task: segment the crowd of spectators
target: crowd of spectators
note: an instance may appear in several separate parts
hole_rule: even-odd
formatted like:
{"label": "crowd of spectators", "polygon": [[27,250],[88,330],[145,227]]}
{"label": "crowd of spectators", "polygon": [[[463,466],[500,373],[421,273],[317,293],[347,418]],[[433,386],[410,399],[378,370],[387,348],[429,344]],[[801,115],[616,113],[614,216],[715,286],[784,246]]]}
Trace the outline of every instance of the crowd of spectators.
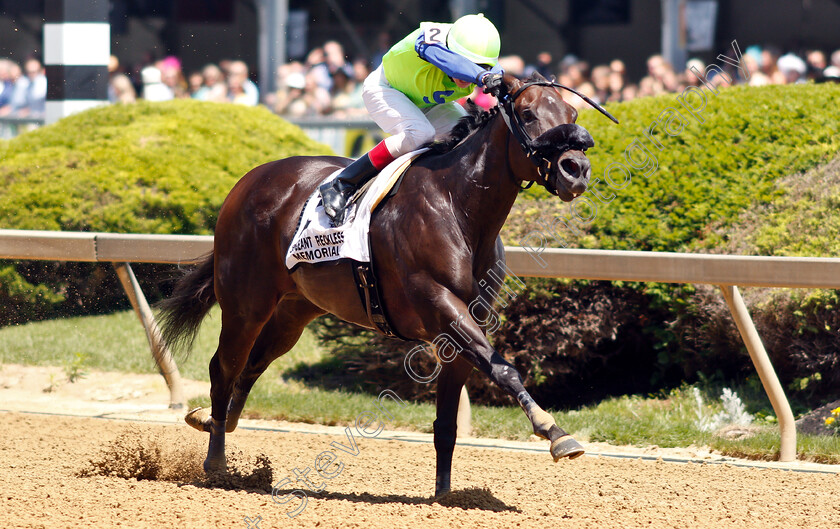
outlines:
{"label": "crowd of spectators", "polygon": [[178,58],[174,56],[169,56],[157,61],[146,61],[127,70],[123,68],[118,59],[112,56],[109,66],[109,101],[114,102],[130,103],[139,98],[155,102],[186,98],[215,102],[228,102],[252,106],[258,105],[260,99],[258,87],[249,77],[249,69],[245,62],[238,60],[225,60],[217,64],[208,64],[199,71],[193,71],[186,75]]}
{"label": "crowd of spectators", "polygon": [[47,91],[47,80],[42,62],[35,58],[30,58],[24,61],[23,68],[13,61],[0,57],[0,117],[9,116],[38,118],[43,116],[45,110]]}
{"label": "crowd of spectators", "polygon": [[[654,55],[648,58],[646,75],[636,83],[628,82],[624,62],[618,59],[591,67],[588,62],[570,55],[562,59],[557,69],[557,81],[575,89],[601,103],[630,100],[638,98],[682,91],[689,86],[698,86],[707,66],[698,59],[690,59],[682,69],[676,69],[660,55]],[[722,64],[725,75],[714,75],[714,69],[706,79],[715,84],[746,84],[751,86],[802,83],[812,80],[820,81],[827,80],[840,81],[840,50],[833,51],[829,62],[825,53],[819,50],[809,50],[802,57],[794,53],[783,53],[774,47],[749,46],[743,55],[743,65],[750,74],[745,76],[740,70],[727,64]],[[499,60],[504,63],[508,61],[508,71],[528,75],[535,70],[545,75],[551,73],[551,56],[542,52],[533,65],[525,66],[518,57],[507,57]],[[576,106],[586,106],[581,99],[571,96],[570,103]]]}
{"label": "crowd of spectators", "polygon": [[[373,57],[349,60],[341,44],[332,40],[312,50],[303,61],[293,61],[279,67],[276,72],[276,90],[262,95],[252,80],[246,63],[239,60],[224,60],[185,74],[180,60],[174,55],[155,61],[149,59],[125,69],[116,57],[112,57],[109,65],[109,101],[116,103],[129,103],[141,98],[152,101],[186,98],[216,102],[228,102],[252,106],[262,103],[278,114],[291,118],[326,116],[341,118],[364,116],[366,112],[362,98],[362,84],[372,68],[377,67],[388,46],[384,37]],[[568,55],[556,63],[549,52],[541,52],[530,64],[518,56],[502,56],[499,61],[506,72],[525,78],[536,72],[573,88],[601,103],[624,101],[671,92],[680,92],[688,86],[700,84],[700,79],[693,71],[704,71],[705,65],[699,59],[690,59],[683,68],[676,68],[659,55],[648,57],[646,75],[636,82],[629,80],[624,62],[618,58],[607,64],[590,65],[588,61]],[[802,54],[784,53],[773,47],[749,46],[742,57],[750,74],[748,79],[737,69],[727,66],[727,74],[735,84],[761,85],[798,83],[824,79],[840,80],[840,49],[828,56],[821,50],[810,50]],[[21,66],[11,60],[0,58],[0,116],[43,117],[47,90],[47,81],[42,63],[36,58],[28,58]],[[496,102],[477,88],[471,98],[487,109]],[[578,97],[568,96],[568,101],[577,108],[586,105]],[[713,82],[721,83],[726,79],[719,75]]]}
{"label": "crowd of spectators", "polygon": [[[378,66],[382,54],[370,62],[360,58],[349,64],[339,43],[329,42],[322,47],[312,50],[304,62],[292,62],[278,68],[277,79],[278,91],[266,98],[265,103],[277,113],[290,117],[329,115],[340,117],[366,114],[361,97],[362,82],[372,67]],[[500,57],[501,66],[508,72],[524,78],[536,72],[577,90],[600,103],[624,101],[671,92],[680,92],[690,85],[699,85],[701,81],[692,71],[705,72],[706,65],[698,59],[690,59],[682,69],[676,69],[660,55],[648,57],[646,75],[636,82],[628,80],[625,63],[618,58],[607,64],[590,65],[587,61],[568,55],[555,64],[551,53],[542,52],[529,64],[517,55]],[[802,56],[792,53],[784,53],[773,47],[749,46],[742,59],[750,74],[748,79],[731,66],[724,65],[724,69],[734,84],[762,85],[800,83],[810,80],[831,79],[840,80],[840,50],[834,51],[829,58],[821,50],[809,50]],[[470,98],[485,109],[495,104],[495,100],[477,88]],[[578,107],[586,106],[582,100],[572,95],[567,97],[571,104]],[[727,80],[721,76],[711,81],[720,84]]]}
{"label": "crowd of spectators", "polygon": [[[260,101],[278,114],[291,118],[326,116],[341,118],[365,116],[366,112],[362,98],[363,81],[372,69],[378,66],[388,43],[383,40],[373,57],[350,60],[341,45],[333,40],[313,49],[303,61],[293,61],[280,66],[276,72],[276,91],[264,94]],[[521,77],[527,77],[536,72],[573,88],[601,103],[624,101],[671,92],[680,92],[690,85],[698,85],[701,81],[691,70],[703,72],[707,66],[697,59],[690,59],[682,69],[676,69],[660,55],[648,57],[646,75],[637,81],[628,80],[625,63],[620,59],[592,66],[585,60],[569,55],[556,62],[549,52],[541,52],[530,64],[517,55],[500,57],[501,66],[508,72]],[[165,85],[174,97],[191,97],[204,100],[241,102],[247,104],[257,104],[256,88],[247,78],[247,66],[239,61],[208,65],[200,72],[192,72],[185,81],[176,58],[168,58],[143,70],[144,91],[155,90],[148,83]],[[784,53],[773,47],[749,46],[742,57],[750,75],[748,79],[737,69],[722,65],[734,84],[762,85],[800,83],[812,79],[832,78],[840,80],[840,49],[829,57],[821,50],[810,50],[801,55]],[[476,89],[471,98],[486,109],[495,104],[493,98]],[[586,103],[574,96],[567,96],[573,106],[583,107]],[[150,67],[155,75],[146,80],[146,74]],[[726,79],[721,76],[714,82],[721,83]],[[162,73],[159,80],[154,68]]]}

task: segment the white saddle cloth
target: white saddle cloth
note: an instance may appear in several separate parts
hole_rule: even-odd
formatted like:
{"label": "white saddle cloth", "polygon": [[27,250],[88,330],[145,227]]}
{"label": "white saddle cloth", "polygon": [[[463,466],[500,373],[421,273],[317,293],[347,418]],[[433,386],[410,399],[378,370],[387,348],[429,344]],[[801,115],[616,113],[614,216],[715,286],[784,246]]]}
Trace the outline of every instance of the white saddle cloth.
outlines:
{"label": "white saddle cloth", "polygon": [[[362,262],[370,262],[368,238],[371,213],[392,187],[399,174],[403,172],[414,158],[428,149],[421,149],[397,158],[376,176],[363,196],[349,207],[346,216],[347,220],[343,225],[336,227],[325,213],[319,192],[317,188],[304,206],[299,225],[285,258],[286,267],[291,271],[300,263],[321,263],[346,258]],[[324,180],[322,184],[333,180],[342,170],[337,170]]]}

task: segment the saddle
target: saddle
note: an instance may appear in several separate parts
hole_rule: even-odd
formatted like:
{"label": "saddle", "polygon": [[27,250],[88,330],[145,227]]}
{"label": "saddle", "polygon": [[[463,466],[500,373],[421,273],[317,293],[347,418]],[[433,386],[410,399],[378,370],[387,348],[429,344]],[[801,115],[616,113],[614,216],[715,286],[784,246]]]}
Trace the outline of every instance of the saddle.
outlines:
{"label": "saddle", "polygon": [[[414,160],[428,149],[422,149],[399,157],[363,186],[351,199],[348,205],[347,221],[340,226],[334,226],[325,213],[317,186],[304,206],[292,241],[285,257],[285,263],[291,274],[300,264],[317,264],[343,259],[351,260],[355,280],[362,303],[372,324],[386,336],[399,337],[392,329],[384,313],[376,279],[373,273],[369,236],[370,216],[387,198],[396,192],[406,171]],[[339,174],[339,169],[325,179],[321,185],[333,179]]]}

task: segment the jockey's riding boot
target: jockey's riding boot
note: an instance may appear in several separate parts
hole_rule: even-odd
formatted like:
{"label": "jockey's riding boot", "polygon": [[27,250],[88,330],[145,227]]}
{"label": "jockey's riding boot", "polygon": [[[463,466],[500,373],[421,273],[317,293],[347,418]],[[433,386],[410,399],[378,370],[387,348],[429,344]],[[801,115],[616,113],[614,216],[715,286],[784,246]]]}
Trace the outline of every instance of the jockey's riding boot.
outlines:
{"label": "jockey's riding boot", "polygon": [[324,184],[319,188],[322,198],[325,212],[336,225],[340,225],[344,223],[347,204],[358,188],[369,179],[377,174],[379,170],[375,168],[367,153],[350,164],[331,182]]}

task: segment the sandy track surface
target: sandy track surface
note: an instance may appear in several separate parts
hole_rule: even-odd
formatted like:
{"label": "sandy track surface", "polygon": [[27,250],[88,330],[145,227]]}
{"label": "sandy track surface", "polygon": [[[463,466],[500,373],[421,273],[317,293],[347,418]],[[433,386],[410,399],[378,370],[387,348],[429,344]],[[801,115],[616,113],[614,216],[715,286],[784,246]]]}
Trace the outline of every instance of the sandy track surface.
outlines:
{"label": "sandy track surface", "polygon": [[[207,480],[200,468],[206,449],[207,436],[184,425],[181,414],[167,409],[167,391],[160,376],[94,372],[73,384],[65,383],[60,369],[4,365],[0,374],[0,528],[149,527],[195,528],[364,527],[380,528],[519,527],[666,528],[745,527],[836,527],[840,518],[840,474],[795,472],[771,468],[744,468],[722,463],[722,458],[703,449],[630,448],[584,443],[589,453],[616,454],[624,457],[587,457],[552,464],[545,441],[530,444],[471,438],[456,448],[452,494],[436,502],[431,497],[434,480],[434,451],[429,434],[387,430],[374,440],[354,435],[357,456],[338,450],[333,443],[351,446],[343,428],[270,421],[241,421],[242,428],[227,438],[232,473]],[[325,484],[322,493],[307,492],[307,505],[294,519],[285,514],[301,505],[297,500],[281,505],[273,500],[272,485],[288,478],[276,498],[305,486],[295,480],[294,469],[307,469],[314,486]],[[331,449],[344,467],[330,480],[317,477],[314,466],[317,455]],[[774,463],[769,466],[836,472],[836,466]],[[206,394],[208,384],[186,381],[188,394]],[[669,463],[689,458],[697,463]],[[502,444],[508,449],[486,448]]]}
{"label": "sandy track surface", "polygon": [[[205,485],[194,473],[204,455],[206,436],[185,426],[146,424],[104,419],[53,416],[2,411],[0,441],[0,526],[9,528],[138,527],[206,528],[351,527],[379,528],[566,527],[619,528],[836,527],[840,518],[840,475],[738,467],[721,464],[683,464],[646,460],[589,457],[553,464],[548,454],[458,446],[454,463],[453,494],[437,504],[431,500],[434,478],[434,449],[426,444],[356,437],[358,456],[340,452],[341,473],[326,482],[323,493],[310,493],[304,511],[292,520],[284,514],[293,504],[277,505],[268,490],[233,490]],[[343,436],[240,430],[229,436],[229,448],[242,454],[239,466],[248,477],[248,463],[265,454],[273,471],[272,484],[292,475],[293,468],[313,467],[316,456],[335,442],[349,444]],[[90,460],[120,462],[129,467],[144,459],[157,465],[157,479],[141,480],[99,475],[81,477],[79,472],[91,469]]]}

